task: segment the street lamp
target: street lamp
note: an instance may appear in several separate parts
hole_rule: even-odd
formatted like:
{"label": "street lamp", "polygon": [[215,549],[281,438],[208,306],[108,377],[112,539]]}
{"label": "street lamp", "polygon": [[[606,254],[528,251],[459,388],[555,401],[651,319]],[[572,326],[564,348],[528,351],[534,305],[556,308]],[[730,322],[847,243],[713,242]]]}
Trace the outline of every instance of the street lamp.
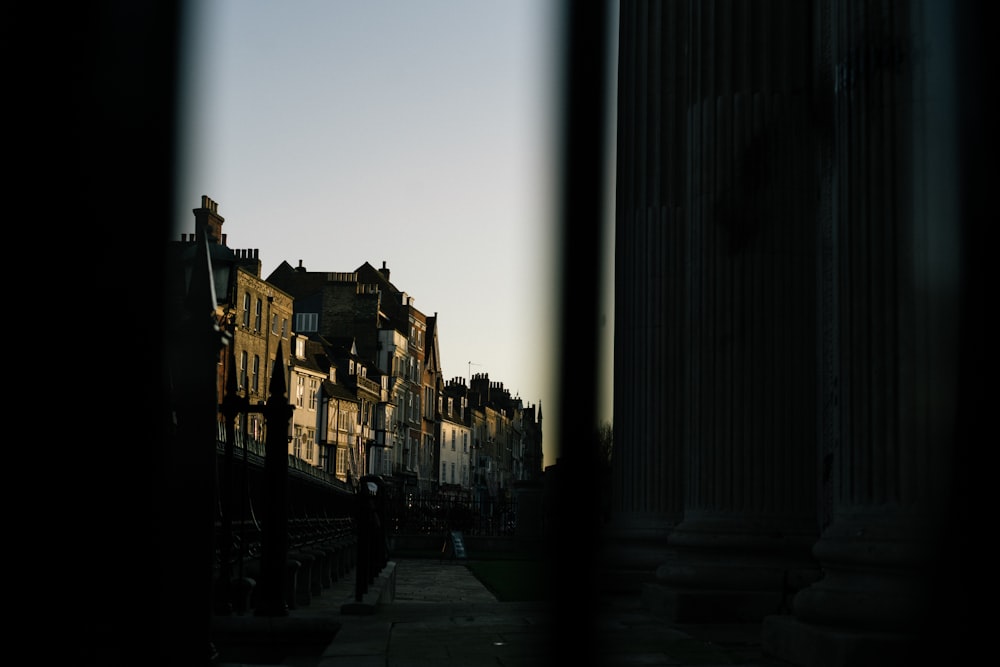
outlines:
{"label": "street lamp", "polygon": [[[232,334],[223,329],[217,331],[223,346],[230,347],[222,368],[225,374],[224,397],[218,401],[219,377],[215,378],[217,391],[215,409],[224,415],[225,433],[223,468],[218,481],[220,488],[214,489],[218,493],[221,521],[219,578],[215,595],[215,609],[217,613],[228,613],[231,609],[229,599],[229,589],[231,577],[233,497],[235,421],[239,413],[248,411],[248,401],[236,394],[235,352],[232,348]],[[201,227],[197,233],[196,242],[183,249],[178,256],[183,273],[183,288],[190,310],[198,311],[213,303],[215,312],[221,306],[226,309],[230,303],[230,289],[238,259],[232,250],[216,241],[207,227]],[[192,280],[196,281],[193,289],[199,294],[196,302],[192,294]]]}
{"label": "street lamp", "polygon": [[[165,526],[167,530],[164,563],[170,563],[167,584],[163,589],[174,612],[165,616],[173,629],[163,635],[173,638],[162,648],[182,663],[204,659],[206,643],[210,654],[214,652],[211,641],[211,618],[213,611],[216,497],[216,478],[219,398],[218,369],[219,354],[230,343],[231,335],[220,328],[217,316],[216,278],[223,280],[221,291],[226,294],[232,262],[223,261],[225,253],[214,252],[219,259],[219,272],[214,266],[207,230],[201,229],[194,245],[186,248],[175,259],[180,263],[172,268],[176,295],[173,329],[167,337],[174,422],[174,444],[163,452],[163,479],[166,485]],[[196,606],[193,614],[185,608],[191,604]]]}
{"label": "street lamp", "polygon": [[208,238],[208,231],[204,229],[199,232],[197,242],[184,249],[180,254],[180,262],[183,267],[184,275],[183,294],[189,294],[191,279],[197,261],[205,261],[199,254],[199,246],[202,241],[206,244],[212,279],[211,284],[214,304],[218,305],[228,305],[230,287],[234,268],[238,260],[236,254],[226,246]]}

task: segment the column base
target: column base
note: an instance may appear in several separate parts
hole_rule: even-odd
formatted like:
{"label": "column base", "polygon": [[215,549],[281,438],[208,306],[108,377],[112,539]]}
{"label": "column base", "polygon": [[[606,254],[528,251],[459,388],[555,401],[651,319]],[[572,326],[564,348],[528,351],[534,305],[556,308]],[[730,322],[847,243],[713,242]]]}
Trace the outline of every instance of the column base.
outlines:
{"label": "column base", "polygon": [[665,516],[650,514],[623,514],[616,516],[603,528],[601,546],[596,558],[604,593],[620,595],[640,594],[644,584],[654,582],[657,567],[672,553],[666,543],[672,524]]}
{"label": "column base", "polygon": [[802,667],[885,667],[923,664],[913,636],[886,632],[869,632],[806,624],[789,615],[768,616],[763,620],[761,638],[763,651],[767,654]]}
{"label": "column base", "polygon": [[759,623],[767,615],[791,613],[792,601],[797,592],[819,580],[822,572],[809,553],[807,536],[803,535],[756,532],[736,526],[728,530],[721,530],[719,525],[708,528],[679,528],[670,535],[671,556],[657,567],[655,584],[643,588],[644,603],[651,611],[678,623]]}
{"label": "column base", "polygon": [[671,622],[696,624],[711,623],[758,623],[764,618],[781,610],[785,604],[784,595],[779,591],[713,590],[687,590],[656,583],[646,583],[642,590],[642,606],[651,613],[665,618]]}

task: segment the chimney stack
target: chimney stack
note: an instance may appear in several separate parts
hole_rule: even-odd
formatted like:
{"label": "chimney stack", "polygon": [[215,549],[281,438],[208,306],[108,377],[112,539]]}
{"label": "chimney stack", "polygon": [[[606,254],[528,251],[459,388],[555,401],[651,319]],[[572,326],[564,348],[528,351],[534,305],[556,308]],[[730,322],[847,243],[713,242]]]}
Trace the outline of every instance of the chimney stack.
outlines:
{"label": "chimney stack", "polygon": [[224,222],[224,218],[218,215],[218,204],[206,195],[203,195],[201,199],[201,207],[192,210],[195,216],[195,231],[196,235],[203,230],[208,230],[208,241],[225,245],[225,237],[222,233],[222,226]]}

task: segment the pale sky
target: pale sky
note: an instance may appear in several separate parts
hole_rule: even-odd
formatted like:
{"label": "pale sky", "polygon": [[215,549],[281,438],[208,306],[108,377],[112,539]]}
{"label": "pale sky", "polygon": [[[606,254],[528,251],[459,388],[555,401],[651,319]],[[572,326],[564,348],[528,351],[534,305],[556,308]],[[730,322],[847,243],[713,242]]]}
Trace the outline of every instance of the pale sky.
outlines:
{"label": "pale sky", "polygon": [[[556,183],[557,3],[537,0],[290,0],[211,0],[191,3],[182,48],[181,138],[175,237],[193,231],[193,212],[205,194],[217,202],[230,248],[258,248],[264,279],[283,261],[315,271],[351,271],[366,262],[391,269],[390,279],[426,316],[437,315],[440,354],[446,379],[484,372],[526,403],[542,406],[544,466],[555,464],[558,441],[552,339],[557,311],[553,275],[558,209],[552,193]],[[611,420],[611,389],[599,395],[605,422]],[[613,320],[612,304],[594,304],[603,310],[609,336]],[[613,271],[613,244],[608,241],[607,272]]]}

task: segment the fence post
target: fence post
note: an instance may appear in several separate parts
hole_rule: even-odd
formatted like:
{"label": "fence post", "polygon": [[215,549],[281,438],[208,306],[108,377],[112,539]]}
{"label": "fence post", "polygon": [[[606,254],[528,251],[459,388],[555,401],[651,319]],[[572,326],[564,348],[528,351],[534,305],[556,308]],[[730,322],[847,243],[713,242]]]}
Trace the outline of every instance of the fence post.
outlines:
{"label": "fence post", "polygon": [[283,616],[288,614],[288,606],[284,592],[284,583],[288,544],[288,511],[287,507],[288,483],[288,425],[293,409],[285,397],[286,390],[282,347],[279,341],[269,388],[269,396],[264,407],[266,431],[265,454],[265,480],[266,502],[262,541],[260,596],[255,613],[262,616]]}
{"label": "fence post", "polygon": [[[225,431],[224,460],[221,481],[220,503],[222,512],[219,579],[217,587],[216,613],[229,614],[232,610],[232,549],[234,541],[233,522],[234,507],[233,495],[235,429],[235,422],[239,413],[248,411],[249,403],[246,397],[239,397],[235,368],[235,353],[231,345],[227,357],[225,393],[220,405],[220,410],[224,418]],[[242,569],[243,549],[243,542],[241,538],[241,547],[240,560]]]}
{"label": "fence post", "polygon": [[370,572],[372,568],[371,557],[371,544],[373,509],[367,482],[363,477],[359,483],[356,495],[356,507],[358,532],[357,547],[356,570],[355,601],[361,602],[370,582]]}

